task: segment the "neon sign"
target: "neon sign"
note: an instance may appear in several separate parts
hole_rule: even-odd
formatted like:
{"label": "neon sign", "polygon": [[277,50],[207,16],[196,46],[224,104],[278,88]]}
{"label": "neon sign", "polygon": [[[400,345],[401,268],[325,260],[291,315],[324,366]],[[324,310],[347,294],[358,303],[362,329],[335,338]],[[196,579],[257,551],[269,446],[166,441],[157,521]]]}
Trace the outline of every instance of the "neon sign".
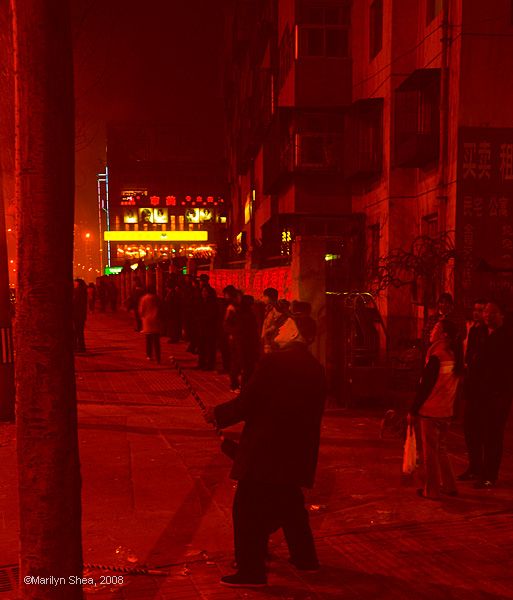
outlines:
{"label": "neon sign", "polygon": [[182,196],[170,195],[163,196],[155,195],[149,195],[147,190],[123,190],[120,199],[120,205],[125,206],[135,206],[139,204],[143,206],[149,204],[154,207],[159,206],[176,206],[180,205],[199,206],[223,205],[225,200],[221,197],[196,195],[186,195]]}
{"label": "neon sign", "polygon": [[120,204],[123,206],[135,206],[138,201],[145,200],[148,194],[148,190],[122,190]]}

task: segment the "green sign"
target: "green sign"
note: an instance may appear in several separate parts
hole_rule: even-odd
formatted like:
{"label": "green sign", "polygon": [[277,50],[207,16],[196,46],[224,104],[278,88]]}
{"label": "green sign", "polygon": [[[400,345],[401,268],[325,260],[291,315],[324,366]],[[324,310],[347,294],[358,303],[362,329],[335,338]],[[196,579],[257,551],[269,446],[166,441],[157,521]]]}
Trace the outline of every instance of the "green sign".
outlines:
{"label": "green sign", "polygon": [[105,269],[105,275],[114,275],[118,274],[122,272],[123,268],[122,266],[116,266],[112,267],[106,266]]}

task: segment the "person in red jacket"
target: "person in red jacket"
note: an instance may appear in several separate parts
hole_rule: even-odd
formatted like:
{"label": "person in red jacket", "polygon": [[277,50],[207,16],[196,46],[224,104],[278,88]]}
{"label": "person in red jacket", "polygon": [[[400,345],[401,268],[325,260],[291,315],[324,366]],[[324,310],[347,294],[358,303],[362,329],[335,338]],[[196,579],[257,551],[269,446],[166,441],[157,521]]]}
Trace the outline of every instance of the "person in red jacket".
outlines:
{"label": "person in red jacket", "polygon": [[324,369],[308,350],[308,344],[312,342],[315,335],[315,323],[309,316],[301,315],[295,320],[290,318],[279,331],[274,341],[280,347],[277,351],[264,355],[247,385],[236,399],[206,410],[206,419],[222,428],[244,421],[239,447],[235,456],[231,477],[238,481],[233,508],[234,543],[237,573],[221,578],[222,585],[238,587],[260,586],[267,583],[265,559],[269,534],[282,527],[289,549],[291,562],[300,570],[316,570],[319,566],[301,487],[313,487],[319,448],[321,423],[326,391]]}

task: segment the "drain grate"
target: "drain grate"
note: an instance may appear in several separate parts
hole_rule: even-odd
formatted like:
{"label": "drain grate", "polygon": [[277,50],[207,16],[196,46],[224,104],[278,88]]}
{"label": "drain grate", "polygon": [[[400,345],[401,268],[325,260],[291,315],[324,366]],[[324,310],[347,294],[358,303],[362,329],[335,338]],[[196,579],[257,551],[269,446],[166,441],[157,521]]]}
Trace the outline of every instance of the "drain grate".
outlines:
{"label": "drain grate", "polygon": [[0,593],[4,592],[8,592],[12,591],[16,589],[18,585],[19,573],[19,567],[16,565],[2,565],[0,568]]}

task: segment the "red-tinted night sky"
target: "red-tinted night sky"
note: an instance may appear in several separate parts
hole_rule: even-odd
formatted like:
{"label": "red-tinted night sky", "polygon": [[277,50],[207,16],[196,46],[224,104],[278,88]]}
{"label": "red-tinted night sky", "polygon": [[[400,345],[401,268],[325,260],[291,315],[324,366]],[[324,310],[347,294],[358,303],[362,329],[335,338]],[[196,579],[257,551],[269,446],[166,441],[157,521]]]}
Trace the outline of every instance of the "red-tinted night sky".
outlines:
{"label": "red-tinted night sky", "polygon": [[72,0],[75,42],[77,120],[77,153],[76,222],[84,220],[94,224],[97,215],[95,174],[102,168],[105,157],[105,124],[110,120],[158,120],[190,123],[190,135],[199,137],[219,157],[222,153],[222,92],[223,0]]}

